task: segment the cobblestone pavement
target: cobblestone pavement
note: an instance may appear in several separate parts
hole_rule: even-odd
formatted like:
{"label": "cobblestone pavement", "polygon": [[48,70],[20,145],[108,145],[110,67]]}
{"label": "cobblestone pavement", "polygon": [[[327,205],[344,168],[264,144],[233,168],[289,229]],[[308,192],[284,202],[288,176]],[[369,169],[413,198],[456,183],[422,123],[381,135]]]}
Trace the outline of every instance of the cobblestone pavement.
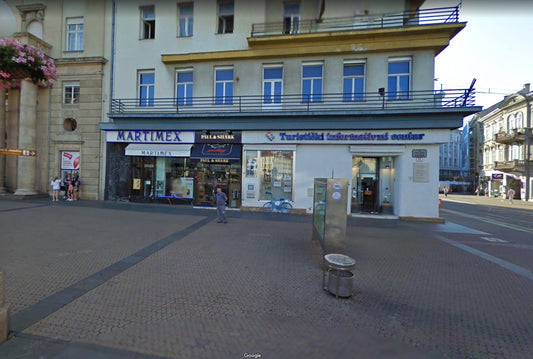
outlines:
{"label": "cobblestone pavement", "polygon": [[348,224],[346,253],[356,259],[354,294],[350,299],[337,299],[322,290],[321,249],[319,244],[311,241],[311,218],[307,216],[229,212],[229,224],[217,224],[214,211],[192,209],[188,207],[84,201],[49,205],[46,201],[21,202],[0,200],[0,263],[7,276],[7,300],[12,309],[13,338],[0,346],[1,358],[429,358],[529,358],[533,348],[532,281],[436,239],[434,224],[351,218]]}

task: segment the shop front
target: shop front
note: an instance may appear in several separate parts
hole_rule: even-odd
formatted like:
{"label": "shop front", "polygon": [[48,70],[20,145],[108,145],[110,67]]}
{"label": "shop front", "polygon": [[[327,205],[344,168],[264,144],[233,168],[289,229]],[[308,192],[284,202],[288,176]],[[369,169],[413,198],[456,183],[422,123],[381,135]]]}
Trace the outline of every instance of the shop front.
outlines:
{"label": "shop front", "polygon": [[243,201],[242,208],[246,210],[259,210],[266,201],[270,200],[270,192],[276,200],[282,198],[292,200],[295,213],[313,213],[313,186],[314,178],[341,178],[349,180],[351,199],[347,205],[347,213],[392,214],[409,217],[438,217],[438,166],[432,165],[438,163],[439,145],[449,140],[449,130],[426,129],[412,130],[393,130],[357,131],[243,131]]}

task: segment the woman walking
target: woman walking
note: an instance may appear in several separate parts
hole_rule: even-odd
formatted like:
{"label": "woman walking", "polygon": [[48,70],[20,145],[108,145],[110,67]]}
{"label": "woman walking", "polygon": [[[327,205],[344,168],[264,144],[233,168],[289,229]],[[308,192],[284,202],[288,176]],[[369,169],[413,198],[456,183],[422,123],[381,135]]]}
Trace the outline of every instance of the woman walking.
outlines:
{"label": "woman walking", "polygon": [[50,185],[52,186],[53,192],[53,201],[58,201],[59,196],[59,192],[61,184],[61,179],[58,179],[60,178],[56,176],[51,182]]}

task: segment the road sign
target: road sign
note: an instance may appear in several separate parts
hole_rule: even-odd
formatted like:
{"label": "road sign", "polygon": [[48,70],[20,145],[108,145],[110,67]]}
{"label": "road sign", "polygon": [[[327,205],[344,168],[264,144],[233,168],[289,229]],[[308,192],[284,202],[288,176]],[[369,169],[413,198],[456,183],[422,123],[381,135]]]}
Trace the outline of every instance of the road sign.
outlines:
{"label": "road sign", "polygon": [[28,156],[33,157],[37,156],[37,151],[33,150],[20,149],[8,148],[0,148],[0,154],[10,155],[21,156]]}

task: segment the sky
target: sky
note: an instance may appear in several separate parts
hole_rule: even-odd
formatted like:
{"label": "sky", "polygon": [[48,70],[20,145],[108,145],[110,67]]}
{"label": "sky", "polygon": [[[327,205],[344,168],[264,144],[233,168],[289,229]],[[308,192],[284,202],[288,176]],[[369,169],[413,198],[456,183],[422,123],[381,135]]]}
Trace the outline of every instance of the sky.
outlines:
{"label": "sky", "polygon": [[[533,32],[533,0],[462,0],[459,20],[467,23],[466,27],[452,39],[449,46],[435,58],[435,89],[459,89],[468,88],[475,77],[476,105],[486,108],[502,100],[505,95],[514,93],[522,89],[525,83],[531,83],[533,91],[533,41],[531,36]],[[421,9],[457,6],[461,0],[426,0]]]}

